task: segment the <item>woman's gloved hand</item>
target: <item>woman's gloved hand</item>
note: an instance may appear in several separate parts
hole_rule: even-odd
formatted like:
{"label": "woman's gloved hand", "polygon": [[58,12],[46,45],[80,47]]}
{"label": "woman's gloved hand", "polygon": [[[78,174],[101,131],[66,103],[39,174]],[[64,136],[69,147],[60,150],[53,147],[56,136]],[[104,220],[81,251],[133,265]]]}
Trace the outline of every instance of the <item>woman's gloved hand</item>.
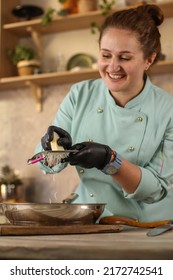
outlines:
{"label": "woman's gloved hand", "polygon": [[54,131],[57,135],[58,133],[59,139],[57,140],[57,144],[60,146],[63,146],[64,149],[70,149],[72,144],[72,140],[71,137],[68,132],[59,127],[53,126],[49,126],[47,131],[45,135],[41,138],[41,143],[44,150],[51,150],[51,146],[50,142],[52,141],[54,136]]}
{"label": "woman's gloved hand", "polygon": [[101,170],[105,167],[105,165],[109,163],[112,155],[112,151],[110,147],[108,146],[93,142],[83,142],[75,145],[70,148],[72,149],[76,149],[80,151],[76,153],[70,153],[68,157],[63,160],[63,162],[68,162],[72,165],[78,165],[84,168],[88,168],[89,169],[94,167]]}

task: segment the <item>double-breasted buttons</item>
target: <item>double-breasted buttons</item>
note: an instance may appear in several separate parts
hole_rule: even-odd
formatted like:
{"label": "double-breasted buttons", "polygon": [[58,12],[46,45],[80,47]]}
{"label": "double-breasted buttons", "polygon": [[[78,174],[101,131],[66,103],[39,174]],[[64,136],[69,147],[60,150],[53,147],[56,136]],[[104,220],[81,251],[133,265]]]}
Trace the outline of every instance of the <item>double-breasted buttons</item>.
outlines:
{"label": "double-breasted buttons", "polygon": [[102,110],[104,109],[99,107],[97,110],[97,113],[103,113],[104,110]]}
{"label": "double-breasted buttons", "polygon": [[128,147],[128,151],[131,152],[135,151],[135,148],[133,146],[129,146],[131,147]]}
{"label": "double-breasted buttons", "polygon": [[[143,122],[143,117],[139,115],[136,117],[136,122]],[[135,147],[133,146],[129,146],[127,150],[129,151],[127,152],[134,152],[135,151]]]}

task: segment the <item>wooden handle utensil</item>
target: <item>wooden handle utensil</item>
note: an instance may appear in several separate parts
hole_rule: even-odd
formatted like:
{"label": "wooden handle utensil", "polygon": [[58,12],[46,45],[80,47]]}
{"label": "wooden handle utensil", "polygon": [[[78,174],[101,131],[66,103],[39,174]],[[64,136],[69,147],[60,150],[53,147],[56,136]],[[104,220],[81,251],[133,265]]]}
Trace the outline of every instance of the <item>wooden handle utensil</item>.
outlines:
{"label": "wooden handle utensil", "polygon": [[126,225],[136,227],[148,228],[152,228],[163,225],[169,224],[169,223],[173,221],[169,220],[166,220],[150,222],[140,222],[136,220],[122,216],[106,216],[102,218],[101,218],[99,222],[100,224],[109,225]]}

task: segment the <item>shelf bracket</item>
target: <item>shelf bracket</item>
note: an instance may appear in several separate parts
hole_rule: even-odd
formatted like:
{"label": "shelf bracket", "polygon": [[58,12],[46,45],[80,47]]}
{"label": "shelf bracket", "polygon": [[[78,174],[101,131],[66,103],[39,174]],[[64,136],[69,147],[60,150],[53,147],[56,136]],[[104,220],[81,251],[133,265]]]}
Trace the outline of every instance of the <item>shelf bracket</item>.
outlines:
{"label": "shelf bracket", "polygon": [[43,52],[42,47],[42,39],[40,33],[33,28],[34,27],[28,26],[27,29],[27,31],[31,33],[31,36],[36,47],[37,48],[38,56],[41,60]]}
{"label": "shelf bracket", "polygon": [[42,110],[42,88],[38,85],[30,81],[27,81],[26,85],[29,86],[30,86],[31,89],[33,93],[35,100],[36,104],[35,106],[36,112],[41,112]]}

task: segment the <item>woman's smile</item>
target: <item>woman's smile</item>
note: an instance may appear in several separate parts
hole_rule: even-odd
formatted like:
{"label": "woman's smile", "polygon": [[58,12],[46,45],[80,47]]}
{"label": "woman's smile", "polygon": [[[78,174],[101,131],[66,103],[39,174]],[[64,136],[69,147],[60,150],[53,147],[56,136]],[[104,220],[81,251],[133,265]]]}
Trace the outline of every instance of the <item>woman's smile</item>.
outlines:
{"label": "woman's smile", "polygon": [[108,73],[107,71],[108,76],[113,80],[116,81],[120,81],[121,79],[125,77],[125,75],[123,74],[116,74]]}

